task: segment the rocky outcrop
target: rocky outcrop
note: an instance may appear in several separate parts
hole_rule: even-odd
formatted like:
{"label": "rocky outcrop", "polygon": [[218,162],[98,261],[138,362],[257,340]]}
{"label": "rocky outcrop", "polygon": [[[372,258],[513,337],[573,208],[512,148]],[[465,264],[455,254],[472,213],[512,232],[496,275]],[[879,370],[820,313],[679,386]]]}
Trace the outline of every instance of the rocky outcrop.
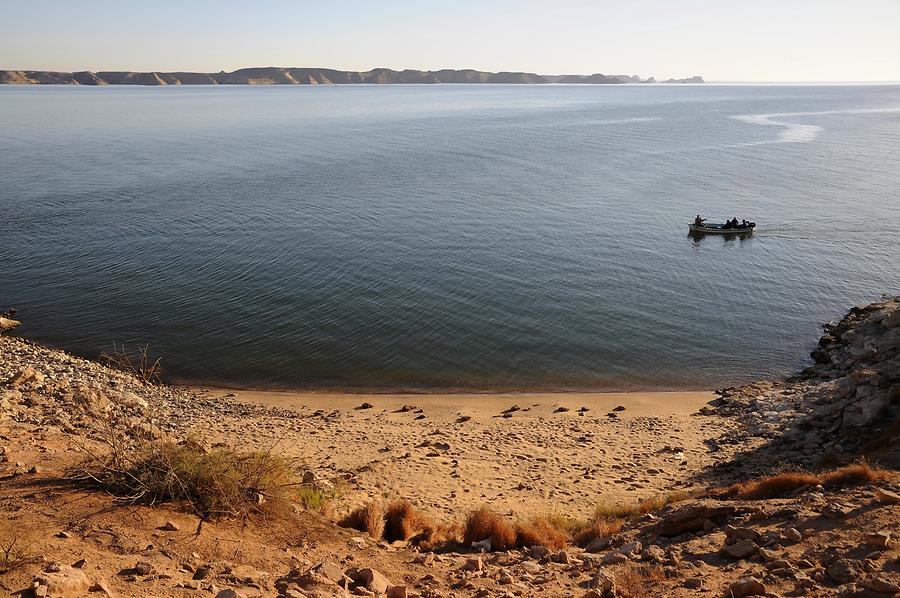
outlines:
{"label": "rocky outcrop", "polygon": [[686,84],[701,84],[705,83],[704,79],[700,76],[691,76],[693,77],[681,78],[671,78],[663,82],[673,84],[671,83]]}
{"label": "rocky outcrop", "polygon": [[782,458],[808,466],[842,455],[856,455],[867,446],[882,451],[900,451],[894,430],[900,420],[900,298],[895,297],[867,305],[854,307],[838,322],[830,322],[824,326],[824,334],[811,354],[814,364],[795,378],[773,382],[765,381],[719,391],[721,398],[703,412],[707,414],[731,415],[743,423],[748,436],[769,439],[771,449],[778,451]]}

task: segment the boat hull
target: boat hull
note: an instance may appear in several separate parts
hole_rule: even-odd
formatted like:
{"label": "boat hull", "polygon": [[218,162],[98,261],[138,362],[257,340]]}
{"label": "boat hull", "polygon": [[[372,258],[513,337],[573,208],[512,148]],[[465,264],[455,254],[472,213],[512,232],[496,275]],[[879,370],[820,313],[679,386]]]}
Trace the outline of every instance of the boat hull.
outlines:
{"label": "boat hull", "polygon": [[732,235],[751,234],[755,228],[755,224],[745,228],[724,228],[724,225],[710,225],[698,226],[694,224],[689,224],[689,229],[691,233],[706,234]]}

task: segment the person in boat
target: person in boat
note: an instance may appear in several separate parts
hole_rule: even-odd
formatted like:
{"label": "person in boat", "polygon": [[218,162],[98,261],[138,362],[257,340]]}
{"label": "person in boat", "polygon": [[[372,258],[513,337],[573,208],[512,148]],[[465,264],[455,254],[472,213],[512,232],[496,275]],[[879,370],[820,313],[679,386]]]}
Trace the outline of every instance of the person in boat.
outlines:
{"label": "person in boat", "polygon": [[749,224],[747,220],[746,219],[742,219],[740,226],[740,228],[748,228],[749,226]]}
{"label": "person in boat", "polygon": [[702,219],[699,214],[698,214],[695,219],[694,224],[696,226],[701,227],[699,226],[704,226],[705,219]]}

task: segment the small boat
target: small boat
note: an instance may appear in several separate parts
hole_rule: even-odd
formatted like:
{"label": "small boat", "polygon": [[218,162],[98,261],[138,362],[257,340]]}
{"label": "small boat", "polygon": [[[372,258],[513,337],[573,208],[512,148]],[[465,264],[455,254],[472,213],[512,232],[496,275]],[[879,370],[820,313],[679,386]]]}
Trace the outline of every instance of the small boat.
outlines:
{"label": "small boat", "polygon": [[733,227],[728,226],[724,223],[705,223],[702,225],[697,225],[693,223],[689,223],[689,229],[691,233],[712,234],[745,234],[752,233],[756,226],[756,222],[750,222],[746,225],[740,225]]}

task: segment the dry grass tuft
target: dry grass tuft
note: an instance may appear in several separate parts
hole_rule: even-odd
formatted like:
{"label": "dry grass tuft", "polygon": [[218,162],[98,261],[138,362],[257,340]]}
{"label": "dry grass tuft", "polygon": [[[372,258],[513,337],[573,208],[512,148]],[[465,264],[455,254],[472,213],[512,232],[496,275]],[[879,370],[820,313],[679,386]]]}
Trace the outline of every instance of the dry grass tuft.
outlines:
{"label": "dry grass tuft", "polygon": [[556,549],[561,549],[567,546],[570,541],[569,529],[562,527],[566,524],[558,518],[544,517],[535,517],[525,522],[516,523],[515,529],[517,546],[523,548],[538,545]]}
{"label": "dry grass tuft", "polygon": [[616,596],[624,598],[648,598],[660,595],[659,585],[666,580],[666,575],[662,568],[655,566],[637,565],[629,563],[615,573],[614,578],[616,589]]}
{"label": "dry grass tuft", "polygon": [[410,502],[403,500],[398,500],[389,504],[385,510],[385,518],[384,539],[389,542],[410,540],[417,538],[427,542],[434,535],[439,526],[428,516],[412,506]]}
{"label": "dry grass tuft", "polygon": [[120,346],[114,343],[112,353],[101,353],[100,361],[108,366],[130,373],[140,380],[147,384],[160,382],[162,374],[161,358],[153,359],[149,353],[149,345],[145,345],[132,352],[127,351],[124,344]]}
{"label": "dry grass tuft", "polygon": [[578,546],[585,547],[595,539],[610,536],[619,532],[626,522],[622,519],[600,519],[581,523],[579,527],[572,532],[574,543]]}
{"label": "dry grass tuft", "polygon": [[831,489],[865,484],[887,479],[890,474],[885,470],[874,468],[864,461],[862,461],[828,472],[817,474],[806,472],[786,472],[765,478],[735,484],[715,494],[724,498],[743,500],[762,500],[787,497],[801,488],[818,485]]}
{"label": "dry grass tuft", "polygon": [[373,539],[381,539],[385,530],[385,512],[381,503],[375,502],[370,502],[356,509],[339,521],[338,525],[345,528],[349,528],[368,533]]}
{"label": "dry grass tuft", "polygon": [[488,507],[482,507],[471,512],[466,519],[464,530],[464,543],[468,545],[489,538],[491,539],[492,550],[509,550],[516,547],[516,529]]}
{"label": "dry grass tuft", "polygon": [[586,521],[580,522],[571,532],[575,544],[582,547],[586,546],[596,538],[609,536],[619,532],[626,522],[636,519],[646,514],[658,511],[671,504],[688,499],[690,495],[684,492],[671,492],[666,494],[657,496],[632,504],[601,503],[597,505],[591,517]]}
{"label": "dry grass tuft", "polygon": [[22,528],[21,524],[6,520],[0,520],[0,574],[8,573],[36,560],[37,556],[34,545],[36,540],[27,530]]}
{"label": "dry grass tuft", "polygon": [[188,440],[182,442],[164,441],[144,441],[132,446],[110,442],[113,451],[103,456],[91,454],[75,471],[75,480],[90,486],[99,488],[130,502],[152,505],[167,502],[185,502],[203,520],[227,517],[246,517],[254,514],[286,516],[291,512],[291,501],[299,484],[288,462],[271,452],[245,452],[224,448],[206,450],[199,442]]}

